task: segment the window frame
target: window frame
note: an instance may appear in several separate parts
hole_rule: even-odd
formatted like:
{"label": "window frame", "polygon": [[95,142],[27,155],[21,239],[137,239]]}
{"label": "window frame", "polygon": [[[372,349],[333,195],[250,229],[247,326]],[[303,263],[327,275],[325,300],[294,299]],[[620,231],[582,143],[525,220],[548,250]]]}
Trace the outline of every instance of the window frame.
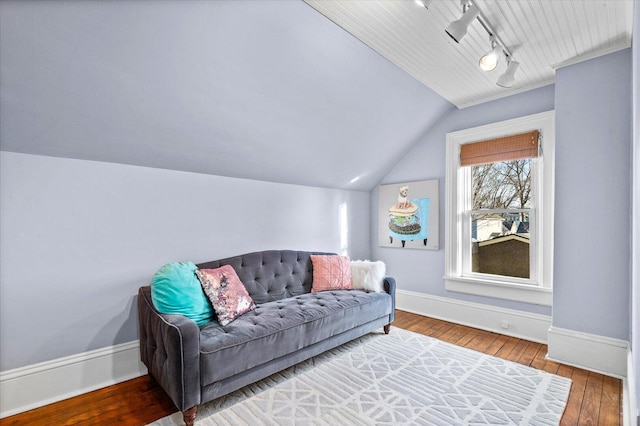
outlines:
{"label": "window frame", "polygon": [[[553,271],[553,227],[555,148],[555,110],[448,133],[446,137],[445,231],[445,288],[450,291],[549,306],[552,305]],[[465,197],[468,191],[470,167],[460,167],[460,145],[526,132],[539,129],[541,137],[541,146],[540,159],[532,176],[536,202],[534,206],[536,231],[536,236],[530,250],[535,252],[535,258],[531,264],[535,281],[524,282],[520,279],[516,279],[478,274],[470,274],[463,270],[466,260],[464,232],[470,226],[465,224],[464,218],[468,210],[469,200]]]}

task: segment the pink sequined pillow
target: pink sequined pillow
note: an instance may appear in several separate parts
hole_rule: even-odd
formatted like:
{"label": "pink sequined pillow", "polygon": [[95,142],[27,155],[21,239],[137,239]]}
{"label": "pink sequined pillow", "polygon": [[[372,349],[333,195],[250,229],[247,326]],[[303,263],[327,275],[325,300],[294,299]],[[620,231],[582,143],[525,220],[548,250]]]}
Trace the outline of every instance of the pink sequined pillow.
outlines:
{"label": "pink sequined pillow", "polygon": [[353,289],[350,264],[350,260],[348,256],[326,255],[311,255],[310,257],[312,262],[313,270],[312,292],[317,292],[321,291],[347,289],[349,290]]}
{"label": "pink sequined pillow", "polygon": [[218,321],[223,326],[228,324],[239,316],[256,308],[256,306],[246,289],[244,285],[240,280],[232,266],[227,265],[214,269],[203,269],[195,270],[205,293],[209,299],[217,315]]}

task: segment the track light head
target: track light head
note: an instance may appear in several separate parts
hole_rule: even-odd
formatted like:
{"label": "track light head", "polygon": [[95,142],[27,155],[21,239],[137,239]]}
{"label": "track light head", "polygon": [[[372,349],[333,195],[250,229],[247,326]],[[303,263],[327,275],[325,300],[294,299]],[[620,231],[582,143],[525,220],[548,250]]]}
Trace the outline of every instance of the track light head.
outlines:
{"label": "track light head", "polygon": [[484,54],[479,61],[479,67],[484,71],[490,71],[494,70],[497,66],[499,60],[502,53],[502,47],[495,41],[494,37],[491,37],[491,43],[492,49]]}
{"label": "track light head", "polygon": [[461,18],[449,24],[445,31],[457,44],[461,41],[467,33],[468,27],[478,15],[479,11],[476,6],[472,4],[467,9],[463,14]]}
{"label": "track light head", "polygon": [[509,59],[506,71],[499,77],[496,83],[498,86],[506,88],[511,88],[515,80],[515,73],[519,66],[519,62]]}
{"label": "track light head", "polygon": [[[496,68],[502,54],[507,58],[507,69],[496,81],[496,85],[506,88],[511,88],[515,81],[515,74],[520,64],[513,59],[512,53],[496,33],[491,24],[474,3],[475,0],[461,0],[463,14],[459,19],[450,23],[445,30],[448,35],[458,44],[465,36],[471,23],[477,18],[484,29],[490,37],[491,46],[491,50],[487,52],[480,58],[479,63],[480,68],[485,71],[491,71]],[[434,0],[415,0],[417,3],[427,7]]]}

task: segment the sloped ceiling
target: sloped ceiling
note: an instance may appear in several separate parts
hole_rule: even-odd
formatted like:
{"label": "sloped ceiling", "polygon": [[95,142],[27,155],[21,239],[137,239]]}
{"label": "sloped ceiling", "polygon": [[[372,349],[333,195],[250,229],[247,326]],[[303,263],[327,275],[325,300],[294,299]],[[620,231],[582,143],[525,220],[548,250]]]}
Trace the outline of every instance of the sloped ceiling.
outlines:
{"label": "sloped ceiling", "polygon": [[511,95],[555,82],[555,68],[586,60],[631,46],[634,1],[630,0],[473,0],[499,37],[520,64],[513,87],[506,89],[495,85],[498,78],[507,68],[504,56],[495,71],[482,72],[478,66],[478,59],[490,49],[489,34],[476,19],[469,26],[467,34],[458,44],[446,34],[445,27],[462,15],[461,0],[422,0],[429,8],[420,6],[413,0],[378,0],[356,1],[330,0],[304,0],[309,4],[420,81],[460,108]]}
{"label": "sloped ceiling", "polygon": [[0,6],[0,149],[7,151],[119,163],[287,183],[370,191],[398,161],[453,105],[301,1],[140,1],[1,1]]}

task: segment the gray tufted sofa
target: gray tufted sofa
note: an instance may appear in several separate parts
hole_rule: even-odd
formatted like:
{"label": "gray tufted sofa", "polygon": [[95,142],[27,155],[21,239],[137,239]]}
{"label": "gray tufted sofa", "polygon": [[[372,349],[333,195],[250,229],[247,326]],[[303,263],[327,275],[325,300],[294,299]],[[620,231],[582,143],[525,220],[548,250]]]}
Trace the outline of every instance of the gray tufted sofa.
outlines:
{"label": "gray tufted sofa", "polygon": [[152,302],[150,286],[140,287],[138,295],[141,358],[149,373],[163,388],[182,412],[185,423],[190,426],[194,423],[198,405],[217,398],[325,351],[382,327],[387,334],[394,318],[395,300],[395,280],[389,276],[384,279],[385,293],[345,290],[311,293],[313,272],[310,254],[328,254],[296,251],[262,251],[196,265],[202,269],[212,269],[228,264],[233,267],[258,308],[243,315],[224,327],[214,320],[200,327],[194,322],[180,315],[165,315],[156,311]]}

